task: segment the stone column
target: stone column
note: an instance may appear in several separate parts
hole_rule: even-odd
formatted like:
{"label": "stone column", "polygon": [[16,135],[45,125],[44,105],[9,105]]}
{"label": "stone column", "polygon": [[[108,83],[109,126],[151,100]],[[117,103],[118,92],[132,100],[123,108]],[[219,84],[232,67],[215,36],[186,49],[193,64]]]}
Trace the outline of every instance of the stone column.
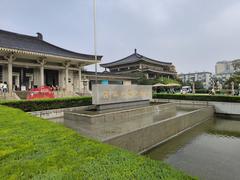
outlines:
{"label": "stone column", "polygon": [[13,62],[16,58],[13,53],[11,53],[7,55],[6,54],[5,59],[7,59],[8,63],[8,77],[7,82],[8,86],[8,90],[11,95],[13,88],[12,79],[13,81],[12,74]]}
{"label": "stone column", "polygon": [[12,93],[13,86],[12,83],[12,64],[13,60],[11,55],[8,60],[8,89],[9,93]]}
{"label": "stone column", "polygon": [[82,91],[82,76],[81,72],[82,68],[79,64],[79,72],[78,70],[79,74],[79,93],[83,92]]}
{"label": "stone column", "polygon": [[69,68],[70,64],[71,63],[67,62],[65,64],[65,90],[68,91],[69,89],[69,85],[68,81],[69,77]]}
{"label": "stone column", "polygon": [[40,86],[44,86],[44,65],[41,65],[40,68]]}
{"label": "stone column", "polygon": [[40,86],[44,86],[45,85],[44,80],[44,65],[46,64],[46,60],[44,58],[40,58],[38,61],[38,62],[40,65]]}

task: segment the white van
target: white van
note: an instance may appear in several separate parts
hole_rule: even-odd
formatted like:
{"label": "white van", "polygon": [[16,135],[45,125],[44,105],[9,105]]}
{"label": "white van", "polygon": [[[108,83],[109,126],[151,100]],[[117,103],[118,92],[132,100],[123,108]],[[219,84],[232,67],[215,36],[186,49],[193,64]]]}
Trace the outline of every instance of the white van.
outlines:
{"label": "white van", "polygon": [[193,93],[192,92],[191,86],[183,86],[181,90],[181,94]]}

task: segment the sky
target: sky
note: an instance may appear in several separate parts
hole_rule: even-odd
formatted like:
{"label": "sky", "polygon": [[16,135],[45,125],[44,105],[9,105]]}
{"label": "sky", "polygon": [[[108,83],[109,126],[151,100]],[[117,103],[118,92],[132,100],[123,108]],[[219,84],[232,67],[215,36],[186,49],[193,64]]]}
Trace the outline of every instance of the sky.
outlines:
{"label": "sky", "polygon": [[[133,53],[136,47],[138,53],[157,60],[171,62],[176,66],[178,73],[182,73],[206,71],[214,72],[214,66],[217,61],[239,59],[240,57],[240,0],[97,0],[97,53],[103,56],[102,63],[114,61],[125,57]],[[0,12],[0,29],[36,36],[36,32],[42,32],[44,40],[64,48],[82,53],[93,54],[93,5],[92,0],[8,0],[1,0]],[[92,70],[94,69],[91,65],[88,69]]]}

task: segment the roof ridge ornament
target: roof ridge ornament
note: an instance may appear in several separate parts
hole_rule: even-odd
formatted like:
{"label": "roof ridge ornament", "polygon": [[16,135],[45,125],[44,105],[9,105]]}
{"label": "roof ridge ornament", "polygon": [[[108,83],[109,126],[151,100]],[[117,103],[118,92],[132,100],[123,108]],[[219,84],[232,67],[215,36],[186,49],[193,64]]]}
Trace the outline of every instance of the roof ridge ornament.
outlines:
{"label": "roof ridge ornament", "polygon": [[37,34],[37,39],[42,40],[43,40],[43,35],[39,32],[35,33]]}

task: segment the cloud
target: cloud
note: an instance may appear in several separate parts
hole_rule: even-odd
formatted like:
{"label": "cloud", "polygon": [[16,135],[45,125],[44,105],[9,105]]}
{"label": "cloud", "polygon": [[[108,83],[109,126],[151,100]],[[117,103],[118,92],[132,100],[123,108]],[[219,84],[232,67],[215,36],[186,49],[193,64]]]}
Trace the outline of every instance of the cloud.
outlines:
{"label": "cloud", "polygon": [[[172,61],[176,66],[179,72],[192,72],[205,70],[214,71],[214,65],[217,60],[231,60],[240,56],[240,38],[239,34],[240,28],[239,22],[240,18],[240,4],[238,0],[141,0],[97,0],[97,47],[98,53],[104,55],[103,62],[108,62],[122,58],[132,53],[134,48],[138,49],[139,53],[143,54],[152,58],[164,61]],[[0,8],[0,28],[15,31],[20,33],[33,34],[38,31],[42,32],[46,40],[66,48],[84,53],[93,53],[93,38],[92,1],[82,0],[61,1],[54,0],[50,1],[46,0],[39,1],[33,0],[2,0]]]}

